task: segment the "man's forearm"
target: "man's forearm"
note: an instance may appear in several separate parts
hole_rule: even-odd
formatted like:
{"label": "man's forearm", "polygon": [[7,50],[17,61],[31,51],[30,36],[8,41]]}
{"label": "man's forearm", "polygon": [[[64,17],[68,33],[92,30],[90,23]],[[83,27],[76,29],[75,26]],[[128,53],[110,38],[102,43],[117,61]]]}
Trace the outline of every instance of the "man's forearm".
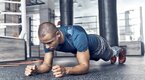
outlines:
{"label": "man's forearm", "polygon": [[65,67],[66,72],[65,70],[66,74],[84,74],[88,72],[89,68],[90,67],[82,64],[81,64],[73,67]]}
{"label": "man's forearm", "polygon": [[38,66],[36,72],[39,73],[43,73],[47,72],[51,70],[51,66],[49,66],[45,64],[40,64],[42,65]]}
{"label": "man's forearm", "polygon": [[38,66],[37,71],[35,72],[40,73],[44,73],[49,71],[50,69],[51,71],[52,63],[53,58],[52,60],[53,56],[53,53],[55,52],[47,52],[49,53],[45,53],[44,60],[42,64]]}

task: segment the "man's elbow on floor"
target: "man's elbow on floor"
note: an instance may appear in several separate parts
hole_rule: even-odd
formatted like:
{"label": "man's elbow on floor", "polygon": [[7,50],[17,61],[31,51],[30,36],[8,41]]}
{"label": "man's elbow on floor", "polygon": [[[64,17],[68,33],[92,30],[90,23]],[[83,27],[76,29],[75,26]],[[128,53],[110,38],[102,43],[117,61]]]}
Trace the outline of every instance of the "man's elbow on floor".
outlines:
{"label": "man's elbow on floor", "polygon": [[86,65],[83,72],[82,70],[82,74],[87,74],[89,71],[89,67],[87,66]]}

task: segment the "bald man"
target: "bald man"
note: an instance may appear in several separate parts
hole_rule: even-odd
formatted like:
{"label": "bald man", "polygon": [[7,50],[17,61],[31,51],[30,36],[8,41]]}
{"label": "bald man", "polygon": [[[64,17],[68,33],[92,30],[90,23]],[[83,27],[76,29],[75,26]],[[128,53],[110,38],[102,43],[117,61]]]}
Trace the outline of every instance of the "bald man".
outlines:
{"label": "bald man", "polygon": [[[124,49],[119,47],[113,47],[111,48],[105,39],[100,36],[92,34],[87,34],[85,30],[80,26],[62,26],[59,28],[57,28],[53,23],[47,22],[43,22],[45,23],[40,24],[38,32],[39,37],[41,44],[42,42],[45,46],[44,48],[45,52],[44,61],[40,66],[30,65],[32,66],[28,65],[25,70],[25,74],[28,76],[32,74],[33,73],[44,73],[49,71],[52,70],[54,76],[57,77],[61,77],[65,75],[66,74],[83,74],[88,73],[89,67],[89,60],[93,60],[97,61],[100,59],[104,60],[105,61],[109,61],[110,59],[111,64],[114,64],[116,61],[116,59],[118,56],[119,64],[123,64],[126,60],[126,54]],[[66,67],[58,65],[56,65],[52,66],[52,61],[55,49],[57,51],[67,52],[72,52],[71,53],[76,55],[76,58],[79,64],[72,67]]]}

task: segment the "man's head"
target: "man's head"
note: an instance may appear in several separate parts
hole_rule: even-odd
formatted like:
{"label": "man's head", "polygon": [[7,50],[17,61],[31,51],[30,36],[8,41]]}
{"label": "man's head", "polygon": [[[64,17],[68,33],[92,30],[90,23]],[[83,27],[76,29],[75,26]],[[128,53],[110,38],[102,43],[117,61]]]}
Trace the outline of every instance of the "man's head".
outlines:
{"label": "man's head", "polygon": [[56,48],[59,43],[60,32],[59,31],[57,27],[56,29],[56,27],[53,23],[47,22],[45,22],[39,25],[38,34],[40,41],[41,42],[45,44],[47,48],[54,49]]}

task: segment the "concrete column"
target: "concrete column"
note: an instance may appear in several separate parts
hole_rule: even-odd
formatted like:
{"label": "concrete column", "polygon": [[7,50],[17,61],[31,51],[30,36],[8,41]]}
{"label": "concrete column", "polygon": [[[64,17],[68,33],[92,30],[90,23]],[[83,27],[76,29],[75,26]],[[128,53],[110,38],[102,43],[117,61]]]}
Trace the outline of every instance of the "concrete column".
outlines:
{"label": "concrete column", "polygon": [[61,25],[72,25],[73,23],[73,0],[60,0],[60,15]]}
{"label": "concrete column", "polygon": [[46,22],[50,22],[54,23],[53,19],[54,21],[54,17],[52,17],[52,13],[54,12],[55,5],[54,7],[54,0],[43,0],[43,1],[45,4],[40,5],[40,9],[39,7],[40,13],[40,23]]}
{"label": "concrete column", "polygon": [[27,42],[26,37],[27,39],[27,35],[26,28],[27,30],[26,21],[26,0],[21,0],[21,9],[22,17],[21,15],[22,19],[21,17],[22,21],[22,24],[21,22],[22,26],[22,30],[19,36],[19,38],[22,38],[26,40]]}
{"label": "concrete column", "polygon": [[106,39],[109,43],[111,46],[118,46],[118,38],[117,23],[117,17],[116,4],[116,0],[98,0],[99,14],[99,21],[100,35]]}

